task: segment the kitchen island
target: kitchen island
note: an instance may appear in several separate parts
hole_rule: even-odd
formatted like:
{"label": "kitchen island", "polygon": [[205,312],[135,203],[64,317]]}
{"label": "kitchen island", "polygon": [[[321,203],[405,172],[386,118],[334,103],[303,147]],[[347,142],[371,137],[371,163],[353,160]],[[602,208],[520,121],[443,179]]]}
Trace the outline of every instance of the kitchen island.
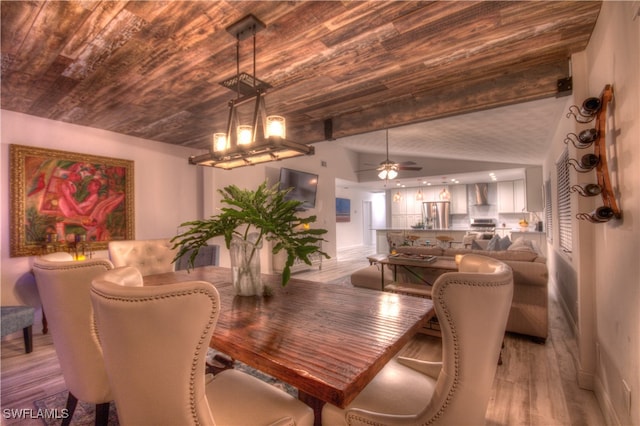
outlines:
{"label": "kitchen island", "polygon": [[[451,244],[462,244],[463,237],[474,230],[470,229],[461,229],[448,228],[444,229],[376,229],[376,248],[378,253],[389,253],[390,249],[388,241],[388,234],[394,241],[406,241],[405,245],[425,245],[438,246],[439,242],[436,238],[438,236],[446,236],[452,238]],[[402,245],[402,243],[396,243],[396,245]]]}

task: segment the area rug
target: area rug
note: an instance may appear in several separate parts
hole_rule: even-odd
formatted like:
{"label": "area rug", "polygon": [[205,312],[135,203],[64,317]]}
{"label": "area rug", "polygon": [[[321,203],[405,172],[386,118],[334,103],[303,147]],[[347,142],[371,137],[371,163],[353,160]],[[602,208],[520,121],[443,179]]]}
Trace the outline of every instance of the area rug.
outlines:
{"label": "area rug", "polygon": [[347,286],[351,286],[351,275],[346,275],[330,281],[326,283],[329,284],[340,285]]}
{"label": "area rug", "polygon": [[[234,369],[247,373],[288,393],[296,398],[298,397],[298,393],[297,389],[277,379],[252,368],[245,364],[235,360]],[[61,414],[66,405],[68,391],[65,390],[56,394],[35,401],[34,404],[37,410],[41,413],[56,413]],[[95,424],[95,405],[79,401],[72,419],[72,425],[77,426],[90,426]],[[114,426],[119,425],[115,404],[111,403],[110,408],[108,426]],[[48,418],[53,416],[44,415],[41,417],[45,426],[57,426],[61,424],[62,419]],[[217,353],[212,349],[208,351],[207,359],[212,358]]]}
{"label": "area rug", "polygon": [[[68,391],[66,390],[36,401],[35,400],[34,404],[39,414],[42,413],[41,418],[45,426],[57,426],[62,423],[62,419],[55,417],[54,412],[60,417],[63,409],[65,409],[68,395]],[[95,425],[95,404],[86,403],[79,400],[72,418],[72,425],[83,426]],[[115,404],[111,402],[110,406],[108,424],[110,426],[115,426],[119,425]]]}

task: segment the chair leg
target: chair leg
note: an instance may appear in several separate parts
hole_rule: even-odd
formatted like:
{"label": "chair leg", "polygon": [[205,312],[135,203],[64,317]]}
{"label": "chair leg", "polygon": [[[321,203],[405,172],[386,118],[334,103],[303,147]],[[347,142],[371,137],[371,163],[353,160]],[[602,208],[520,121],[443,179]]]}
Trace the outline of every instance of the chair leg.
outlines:
{"label": "chair leg", "polygon": [[42,310],[42,326],[43,326],[42,330],[42,334],[47,334],[48,332],[48,324],[44,310],[44,307]]}
{"label": "chair leg", "polygon": [[67,404],[66,402],[66,408],[68,416],[62,420],[62,426],[69,426],[75,410],[78,401],[76,397],[70,392],[68,394]]}
{"label": "chair leg", "polygon": [[110,404],[109,402],[106,403],[96,404],[96,409],[95,426],[104,426],[108,425],[108,421]]}
{"label": "chair leg", "polygon": [[211,362],[207,362],[205,372],[208,373],[217,374],[227,369],[233,369],[235,360],[227,355],[221,354],[216,354]]}
{"label": "chair leg", "polygon": [[23,329],[23,334],[25,346],[25,353],[31,353],[33,349],[32,327],[33,326],[29,326],[24,328]]}

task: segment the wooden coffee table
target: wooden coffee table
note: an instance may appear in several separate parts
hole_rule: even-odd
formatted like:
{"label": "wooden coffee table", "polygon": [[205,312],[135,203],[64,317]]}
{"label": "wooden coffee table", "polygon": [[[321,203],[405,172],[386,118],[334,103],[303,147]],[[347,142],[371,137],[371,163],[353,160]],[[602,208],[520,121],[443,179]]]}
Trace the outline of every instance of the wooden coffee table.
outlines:
{"label": "wooden coffee table", "polygon": [[[394,282],[385,285],[382,279],[382,287],[383,291],[428,298],[431,299],[431,292],[433,283],[437,277],[447,272],[457,271],[458,268],[454,258],[437,256],[424,256],[399,254],[399,255],[390,255],[385,259],[377,260],[382,266],[381,274],[384,276],[384,266],[392,268],[393,272]],[[407,275],[415,278],[415,282],[407,281],[399,281],[399,271],[403,275]],[[419,273],[416,269],[420,269]]]}

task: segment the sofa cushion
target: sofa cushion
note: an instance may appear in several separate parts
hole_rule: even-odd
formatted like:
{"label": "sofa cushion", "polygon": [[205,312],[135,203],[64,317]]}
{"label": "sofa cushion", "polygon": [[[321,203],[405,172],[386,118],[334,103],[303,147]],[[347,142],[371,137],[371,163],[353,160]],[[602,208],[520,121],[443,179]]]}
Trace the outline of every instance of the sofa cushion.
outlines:
{"label": "sofa cushion", "polygon": [[508,250],[515,251],[530,251],[535,252],[535,250],[531,241],[529,240],[525,240],[524,237],[519,237],[514,240],[514,241],[508,248]]}
{"label": "sofa cushion", "polygon": [[[352,286],[377,290],[381,290],[382,284],[381,265],[372,265],[361,269],[353,273],[350,278]],[[384,280],[385,285],[394,281],[390,269],[385,267],[384,272],[385,273]]]}
{"label": "sofa cushion", "polygon": [[479,250],[463,248],[448,248],[443,250],[443,254],[441,255],[448,257],[454,257],[458,254],[468,254],[470,253],[485,254],[485,250]]}
{"label": "sofa cushion", "polygon": [[536,252],[530,251],[511,251],[507,250],[505,251],[495,251],[487,253],[487,251],[481,254],[500,260],[507,261],[520,261],[531,262],[535,260],[537,256]]}
{"label": "sofa cushion", "polygon": [[453,257],[459,254],[478,254],[504,261],[520,261],[531,262],[537,259],[538,255],[532,251],[516,251],[504,250],[505,251],[496,250],[492,251],[455,248],[445,249],[442,256]]}

